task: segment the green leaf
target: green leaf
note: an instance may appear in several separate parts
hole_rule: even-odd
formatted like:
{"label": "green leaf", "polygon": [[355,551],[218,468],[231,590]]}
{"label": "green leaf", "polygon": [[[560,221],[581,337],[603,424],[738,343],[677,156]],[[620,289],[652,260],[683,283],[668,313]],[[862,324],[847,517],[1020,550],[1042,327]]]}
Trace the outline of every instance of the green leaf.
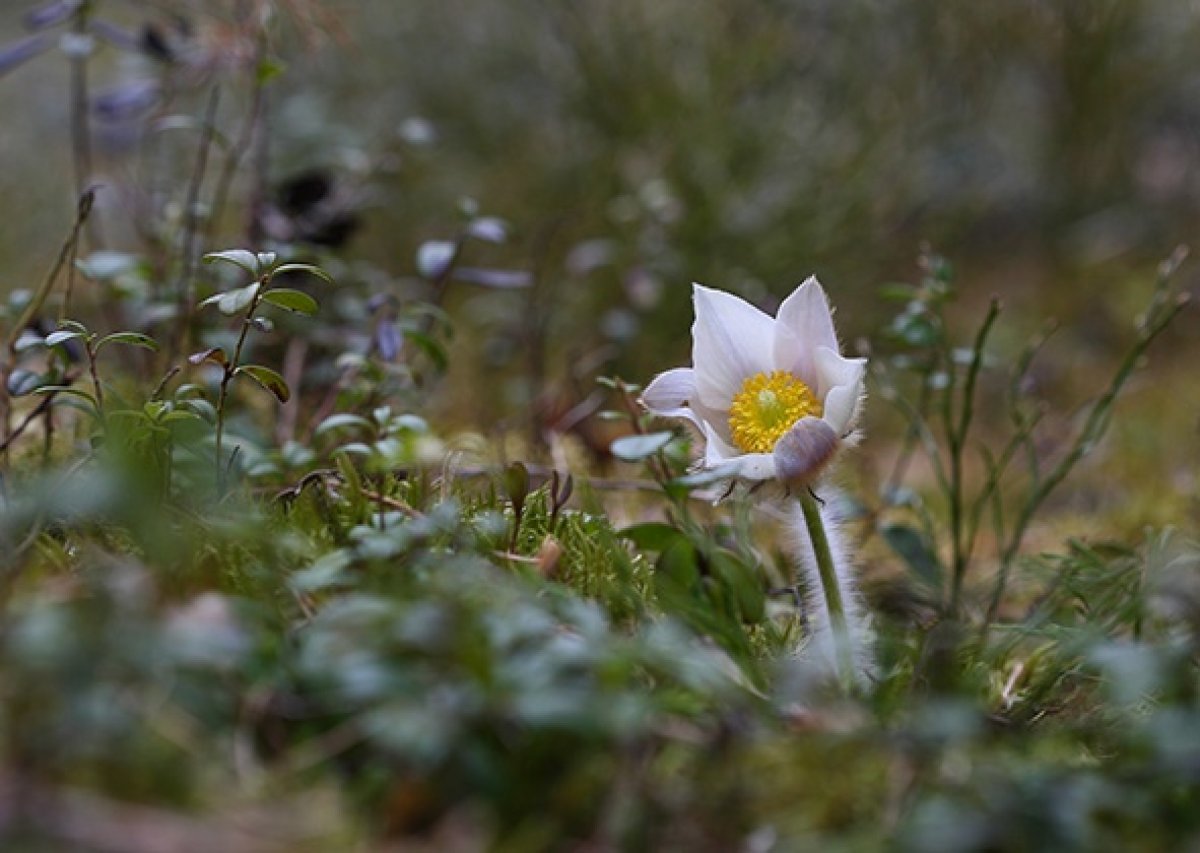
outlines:
{"label": "green leaf", "polygon": [[878,293],[881,298],[889,301],[902,302],[906,302],[915,298],[918,292],[917,288],[909,284],[903,283],[888,283],[880,287]]}
{"label": "green leaf", "polygon": [[236,266],[253,276],[257,277],[260,273],[258,256],[254,253],[243,249],[231,249],[223,251],[209,253],[203,256],[204,262],[209,263],[222,262]]}
{"label": "green leaf", "polygon": [[228,362],[227,356],[223,348],[219,347],[213,347],[202,351],[195,352],[188,356],[187,360],[194,365],[199,365],[206,361],[211,361],[224,367]]}
{"label": "green leaf", "polygon": [[691,589],[700,579],[697,550],[687,538],[680,538],[664,551],[657,562],[655,575],[656,587],[661,592],[682,592]]}
{"label": "green leaf", "polygon": [[630,462],[635,462],[643,460],[653,455],[666,446],[673,437],[673,432],[663,431],[639,435],[630,435],[619,438],[612,442],[610,449],[613,455],[619,459]]}
{"label": "green leaf", "polygon": [[189,410],[195,414],[200,418],[210,424],[215,424],[216,420],[216,409],[207,399],[196,399],[188,399],[180,401],[180,406]]}
{"label": "green leaf", "polygon": [[664,551],[676,542],[683,534],[673,526],[659,522],[650,522],[630,526],[619,531],[618,535],[629,540],[639,549],[644,551],[659,552]]}
{"label": "green leaf", "polygon": [[71,340],[82,339],[86,336],[82,333],[77,331],[60,329],[47,335],[45,339],[45,345],[49,347],[53,347]]}
{"label": "green leaf", "polygon": [[415,331],[405,331],[404,338],[411,341],[428,356],[437,371],[444,371],[448,365],[448,357],[444,347],[437,341],[428,335]]}
{"label": "green leaf", "polygon": [[335,449],[332,454],[344,454],[348,455],[368,457],[373,454],[372,447],[362,442],[350,442]]}
{"label": "green leaf", "polygon": [[286,403],[290,398],[290,389],[281,375],[275,371],[265,366],[252,364],[241,366],[234,371],[235,375],[241,374],[249,377],[271,393],[282,403]]}
{"label": "green leaf", "polygon": [[15,397],[25,396],[34,392],[46,381],[45,377],[28,369],[16,368],[9,375],[7,379],[7,391],[10,396]]}
{"label": "green leaf", "polygon": [[36,348],[45,346],[45,341],[42,335],[30,329],[26,329],[21,333],[13,344],[13,351],[18,354]]}
{"label": "green leaf", "polygon": [[506,492],[513,505],[515,513],[520,516],[523,510],[530,486],[530,480],[528,470],[525,465],[520,462],[513,462],[505,468],[503,476],[503,484]]}
{"label": "green leaf", "polygon": [[443,276],[454,260],[458,252],[458,246],[452,241],[432,240],[422,243],[418,248],[416,258],[416,265],[418,273],[425,279],[437,279]]}
{"label": "green leaf", "polygon": [[347,428],[365,429],[369,431],[373,429],[371,422],[360,416],[348,413],[337,413],[323,420],[314,431],[313,436],[321,436],[336,429]]}
{"label": "green leaf", "polygon": [[943,570],[940,562],[926,538],[917,530],[911,526],[900,524],[889,524],[880,531],[887,545],[900,557],[919,580],[935,590],[941,590],[943,582]]}
{"label": "green leaf", "polygon": [[136,269],[140,261],[138,256],[129,253],[109,250],[102,250],[91,253],[86,259],[81,259],[76,262],[77,267],[86,277],[99,281],[114,279],[118,276]]}
{"label": "green leaf", "polygon": [[202,419],[196,412],[188,410],[177,409],[168,412],[162,415],[159,419],[161,423],[169,423],[179,421],[191,421]]}
{"label": "green leaf", "polygon": [[217,307],[224,315],[231,316],[241,313],[254,301],[260,287],[259,282],[254,282],[249,285],[222,293],[217,300]]}
{"label": "green leaf", "polygon": [[263,58],[259,63],[256,69],[256,82],[260,85],[264,85],[283,74],[286,69],[286,65],[280,58],[267,56]]}
{"label": "green leaf", "polygon": [[292,312],[311,316],[317,313],[319,306],[316,300],[308,294],[301,291],[287,288],[272,288],[263,294],[263,301]]}
{"label": "green leaf", "polygon": [[766,596],[759,575],[750,567],[743,563],[727,551],[718,550],[710,556],[710,567],[714,576],[725,589],[728,594],[728,603],[734,606],[735,611],[729,615],[745,623],[757,623],[762,621],[766,613]]}
{"label": "green leaf", "polygon": [[111,333],[100,339],[94,349],[98,351],[107,344],[114,343],[144,347],[151,350],[155,350],[159,348],[157,341],[145,334],[129,331]]}
{"label": "green leaf", "polygon": [[93,411],[98,411],[95,398],[89,393],[80,389],[69,386],[57,385],[44,385],[35,389],[35,393],[44,394],[52,394],[76,397],[84,400],[91,405]]}
{"label": "green leaf", "polygon": [[331,284],[335,284],[334,279],[323,269],[315,265],[302,263],[288,263],[280,266],[272,272],[272,279],[284,273],[297,273],[301,272],[313,275]]}
{"label": "green leaf", "polygon": [[352,563],[351,555],[346,551],[340,550],[324,555],[307,568],[297,572],[289,579],[288,584],[295,591],[309,593],[335,586],[343,585],[352,579],[345,571]]}

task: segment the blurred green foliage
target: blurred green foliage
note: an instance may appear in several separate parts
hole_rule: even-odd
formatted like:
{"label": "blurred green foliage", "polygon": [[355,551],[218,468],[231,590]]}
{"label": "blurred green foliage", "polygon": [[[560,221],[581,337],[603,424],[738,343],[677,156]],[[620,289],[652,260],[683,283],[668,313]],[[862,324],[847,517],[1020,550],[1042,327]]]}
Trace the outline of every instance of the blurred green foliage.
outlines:
{"label": "blurred green foliage", "polygon": [[[31,1],[0,15],[0,158],[0,331],[0,844],[30,850],[581,850],[1156,850],[1194,847],[1200,837],[1200,547],[1184,521],[1198,499],[1188,330],[1169,329],[1194,276],[1175,246],[1197,225],[1196,10],[1168,0],[1077,2],[620,0],[404,3]],[[832,688],[803,656],[807,615],[765,495],[734,493],[689,469],[695,440],[643,415],[633,382],[683,359],[692,278],[736,291],[767,308],[810,271],[825,278],[849,343],[875,364],[872,434],[833,501],[858,551],[878,640],[876,678],[850,695]],[[990,287],[1017,311],[979,310]],[[1065,328],[1028,340],[1050,310]],[[919,245],[927,239],[958,261],[960,272]],[[1161,336],[1151,376],[1135,369]]]}

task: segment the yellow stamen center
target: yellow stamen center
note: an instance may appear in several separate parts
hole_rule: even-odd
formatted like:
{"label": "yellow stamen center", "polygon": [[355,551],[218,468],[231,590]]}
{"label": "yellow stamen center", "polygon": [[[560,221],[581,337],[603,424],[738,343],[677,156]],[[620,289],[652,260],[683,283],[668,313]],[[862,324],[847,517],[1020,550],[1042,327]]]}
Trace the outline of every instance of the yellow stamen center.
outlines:
{"label": "yellow stamen center", "polygon": [[733,441],[738,448],[747,453],[771,453],[779,439],[791,429],[804,416],[821,417],[822,407],[809,387],[794,375],[785,371],[775,371],[769,374],[759,373],[746,380],[737,394],[733,397],[730,409],[729,424]]}

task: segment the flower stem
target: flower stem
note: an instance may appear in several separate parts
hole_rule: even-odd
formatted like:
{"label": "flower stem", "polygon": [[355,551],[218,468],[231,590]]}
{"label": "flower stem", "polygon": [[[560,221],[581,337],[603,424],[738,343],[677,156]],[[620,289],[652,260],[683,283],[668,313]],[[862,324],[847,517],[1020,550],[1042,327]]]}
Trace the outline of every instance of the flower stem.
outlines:
{"label": "flower stem", "polygon": [[215,456],[217,491],[218,498],[224,497],[226,471],[223,456],[223,446],[225,411],[229,386],[239,367],[242,353],[255,313],[261,302],[263,293],[270,282],[270,273],[259,279],[259,287],[242,319],[241,328],[232,357],[225,365],[220,383],[216,411],[215,442]]}
{"label": "flower stem", "polygon": [[830,629],[838,673],[843,685],[850,685],[853,677],[853,658],[847,626],[845,608],[829,542],[816,497],[808,488],[800,490],[799,499],[811,543],[821,583],[824,601],[828,612]]}

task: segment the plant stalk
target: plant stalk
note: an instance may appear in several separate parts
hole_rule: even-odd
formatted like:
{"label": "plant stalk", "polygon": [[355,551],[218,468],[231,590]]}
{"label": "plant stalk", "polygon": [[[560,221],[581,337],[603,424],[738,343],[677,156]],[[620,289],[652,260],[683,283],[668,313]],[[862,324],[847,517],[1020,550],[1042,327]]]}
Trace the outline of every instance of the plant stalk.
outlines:
{"label": "plant stalk", "polygon": [[242,353],[254,315],[261,301],[262,295],[269,281],[269,276],[264,276],[259,281],[260,286],[243,318],[240,333],[231,359],[225,364],[219,389],[216,410],[215,445],[215,459],[218,497],[224,496],[225,488],[225,470],[223,458],[223,447],[225,410],[228,394],[228,389],[240,363]]}
{"label": "plant stalk", "polygon": [[815,495],[808,488],[801,490],[798,498],[813,549],[823,592],[823,599],[827,608],[839,679],[847,688],[853,681],[853,656],[851,648],[844,603],[828,538]]}

